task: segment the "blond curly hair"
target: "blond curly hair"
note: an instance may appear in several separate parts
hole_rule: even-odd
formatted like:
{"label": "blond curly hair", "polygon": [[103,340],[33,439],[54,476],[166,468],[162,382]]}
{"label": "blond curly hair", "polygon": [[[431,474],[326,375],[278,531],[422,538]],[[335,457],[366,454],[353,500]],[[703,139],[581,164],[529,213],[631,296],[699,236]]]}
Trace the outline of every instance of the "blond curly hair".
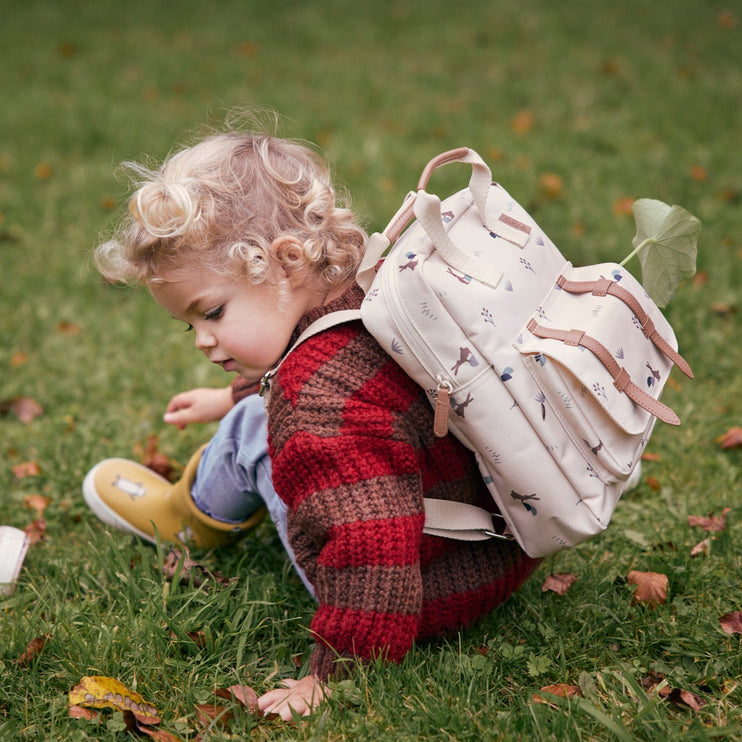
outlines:
{"label": "blond curly hair", "polygon": [[[307,145],[265,134],[226,132],[213,135],[168,157],[157,170],[131,161],[122,165],[133,174],[136,189],[128,201],[129,210],[112,239],[96,247],[94,258],[99,271],[110,281],[151,283],[159,280],[162,273],[188,264],[221,274],[243,276],[256,285],[275,275],[278,264],[284,271],[301,270],[326,291],[339,286],[355,276],[368,237],[355,216],[335,192],[327,163]],[[279,250],[275,243],[287,236],[292,238],[292,250]]]}

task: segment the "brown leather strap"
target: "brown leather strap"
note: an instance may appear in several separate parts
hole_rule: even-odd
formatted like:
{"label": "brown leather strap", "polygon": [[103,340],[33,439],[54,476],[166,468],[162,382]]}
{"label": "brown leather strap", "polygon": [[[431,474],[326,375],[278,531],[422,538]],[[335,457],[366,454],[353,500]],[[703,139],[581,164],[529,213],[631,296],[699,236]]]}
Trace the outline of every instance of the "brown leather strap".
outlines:
{"label": "brown leather strap", "polygon": [[631,292],[609,279],[603,278],[593,281],[570,281],[561,275],[556,282],[563,290],[573,294],[590,293],[596,296],[605,296],[609,294],[623,301],[634,313],[637,318],[646,337],[652,341],[657,348],[687,376],[692,379],[693,373],[687,361],[676,351],[672,348],[657,330],[654,324],[636,298]]}
{"label": "brown leather strap", "polygon": [[598,358],[614,380],[614,385],[619,392],[624,392],[638,405],[659,419],[669,424],[680,425],[680,420],[672,409],[650,396],[632,381],[626,369],[619,365],[608,349],[597,340],[580,330],[563,330],[544,327],[531,318],[526,328],[533,334],[540,338],[557,340],[573,346],[579,345],[589,350]]}

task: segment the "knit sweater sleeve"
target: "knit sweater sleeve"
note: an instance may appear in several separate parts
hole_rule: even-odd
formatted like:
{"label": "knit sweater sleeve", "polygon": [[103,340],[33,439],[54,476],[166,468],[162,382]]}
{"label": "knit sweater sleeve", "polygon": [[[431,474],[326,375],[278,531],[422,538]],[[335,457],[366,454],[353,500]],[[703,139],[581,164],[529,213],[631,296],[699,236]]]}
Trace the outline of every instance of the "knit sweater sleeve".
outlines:
{"label": "knit sweater sleeve", "polygon": [[335,329],[307,343],[287,359],[271,397],[269,411],[274,486],[288,506],[289,533],[297,558],[314,585],[319,605],[310,627],[317,642],[311,658],[311,671],[321,678],[344,673],[337,660],[353,657],[397,661],[409,650],[417,634],[423,600],[420,555],[424,518],[422,486],[414,434],[409,421],[409,408],[419,403],[419,393],[399,368],[368,342],[363,332],[353,325]]}

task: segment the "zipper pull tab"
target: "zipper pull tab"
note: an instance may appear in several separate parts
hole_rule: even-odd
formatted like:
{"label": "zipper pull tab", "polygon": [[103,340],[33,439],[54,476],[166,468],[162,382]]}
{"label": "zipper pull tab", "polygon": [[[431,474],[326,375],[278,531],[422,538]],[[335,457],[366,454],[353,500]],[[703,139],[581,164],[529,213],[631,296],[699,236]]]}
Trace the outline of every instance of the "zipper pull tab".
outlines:
{"label": "zipper pull tab", "polygon": [[438,376],[437,394],[434,409],[434,418],[433,431],[435,436],[441,438],[446,436],[448,432],[448,424],[450,412],[450,392],[452,388],[450,382],[442,376]]}

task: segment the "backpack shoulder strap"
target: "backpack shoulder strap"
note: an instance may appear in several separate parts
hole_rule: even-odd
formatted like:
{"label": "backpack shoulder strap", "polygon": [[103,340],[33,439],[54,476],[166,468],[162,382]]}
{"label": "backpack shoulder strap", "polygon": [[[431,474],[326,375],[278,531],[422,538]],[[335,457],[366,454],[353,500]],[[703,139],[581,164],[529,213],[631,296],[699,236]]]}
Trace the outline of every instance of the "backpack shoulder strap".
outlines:
{"label": "backpack shoulder strap", "polygon": [[301,343],[319,333],[338,325],[348,322],[361,319],[361,313],[360,309],[347,309],[328,313],[313,322],[304,330],[293,344],[276,365],[265,374],[261,379],[259,392],[260,396],[265,397],[270,385],[270,381],[277,372],[281,365],[288,355],[296,349]]}

